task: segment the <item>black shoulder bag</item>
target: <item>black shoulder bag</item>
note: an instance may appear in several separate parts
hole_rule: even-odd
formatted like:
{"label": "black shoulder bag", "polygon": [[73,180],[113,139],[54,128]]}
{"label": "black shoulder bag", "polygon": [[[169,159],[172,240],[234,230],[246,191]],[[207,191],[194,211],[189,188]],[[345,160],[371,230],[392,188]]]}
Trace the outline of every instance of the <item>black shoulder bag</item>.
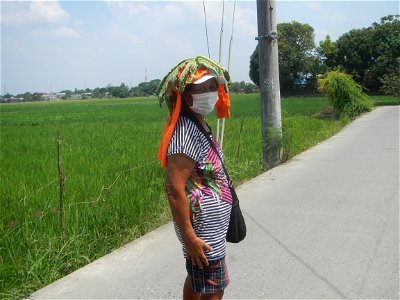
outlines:
{"label": "black shoulder bag", "polygon": [[230,217],[229,225],[226,238],[227,242],[238,243],[244,239],[246,235],[246,224],[239,205],[239,200],[236,193],[231,180],[222,160],[209,134],[205,130],[203,126],[200,123],[198,119],[190,114],[184,114],[189,118],[196,124],[203,133],[207,139],[210,145],[219,158],[227,178],[232,197],[232,207]]}

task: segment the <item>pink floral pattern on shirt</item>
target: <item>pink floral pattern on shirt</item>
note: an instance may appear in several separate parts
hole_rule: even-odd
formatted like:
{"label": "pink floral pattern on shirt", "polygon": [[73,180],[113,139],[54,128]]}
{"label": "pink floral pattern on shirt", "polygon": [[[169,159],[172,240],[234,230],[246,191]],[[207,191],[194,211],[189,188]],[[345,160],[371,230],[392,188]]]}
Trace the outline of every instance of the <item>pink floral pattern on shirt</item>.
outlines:
{"label": "pink floral pattern on shirt", "polygon": [[[188,196],[190,204],[191,212],[195,214],[197,212],[202,211],[203,195],[208,195],[210,196],[217,195],[220,200],[232,204],[232,198],[226,175],[223,169],[220,159],[210,145],[210,147],[204,160],[200,162],[196,162],[194,169],[188,179],[186,186],[186,192]],[[213,140],[217,150],[221,153],[220,147],[217,142]]]}

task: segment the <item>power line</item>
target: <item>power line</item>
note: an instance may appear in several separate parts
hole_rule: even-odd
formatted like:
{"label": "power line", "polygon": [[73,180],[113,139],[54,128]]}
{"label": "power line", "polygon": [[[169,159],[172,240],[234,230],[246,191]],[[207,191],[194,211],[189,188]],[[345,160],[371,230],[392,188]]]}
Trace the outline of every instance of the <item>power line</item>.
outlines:
{"label": "power line", "polygon": [[[232,17],[232,26],[231,37],[229,43],[228,62],[228,72],[230,72],[231,53],[232,44],[233,40],[234,24],[235,11],[236,7],[236,0],[234,1],[234,5]],[[222,126],[221,135],[222,136],[218,137],[219,126],[219,122],[218,121],[217,139],[220,143],[221,148],[223,147],[223,143],[225,126],[225,117],[222,121]]]}
{"label": "power line", "polygon": [[208,53],[208,57],[211,58],[210,54],[209,43],[208,33],[207,26],[207,20],[206,11],[205,4],[205,0],[203,0],[203,8],[205,23],[205,29],[207,44]]}
{"label": "power line", "polygon": [[220,33],[219,50],[219,61],[217,62],[221,63],[222,51],[222,41],[223,37],[224,23],[224,8],[225,4],[224,6],[225,1],[223,0],[222,3],[222,17]]}
{"label": "power line", "polygon": [[[220,31],[219,50],[219,57],[218,62],[221,63],[222,51],[222,42],[223,36],[224,18],[224,0],[222,2],[222,10],[221,27]],[[217,127],[216,134],[217,142],[219,142],[221,147],[222,148],[220,132],[220,121],[217,117]]]}
{"label": "power line", "polygon": [[235,14],[236,4],[236,0],[234,1],[234,5],[232,17],[232,27],[231,36],[229,44],[228,61],[228,72],[230,72],[230,68],[231,54],[231,50],[233,41],[234,25]]}

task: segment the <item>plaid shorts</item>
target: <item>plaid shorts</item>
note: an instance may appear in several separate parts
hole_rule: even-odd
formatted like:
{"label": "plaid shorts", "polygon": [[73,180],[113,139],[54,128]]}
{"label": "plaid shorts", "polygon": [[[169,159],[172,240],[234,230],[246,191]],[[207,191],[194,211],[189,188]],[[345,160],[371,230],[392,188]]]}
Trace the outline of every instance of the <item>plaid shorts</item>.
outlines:
{"label": "plaid shorts", "polygon": [[225,258],[217,260],[209,261],[209,266],[203,266],[203,269],[201,269],[196,265],[192,265],[191,260],[186,260],[186,268],[191,282],[192,290],[199,293],[206,294],[212,294],[224,290],[227,286],[229,282],[228,270],[226,265]]}

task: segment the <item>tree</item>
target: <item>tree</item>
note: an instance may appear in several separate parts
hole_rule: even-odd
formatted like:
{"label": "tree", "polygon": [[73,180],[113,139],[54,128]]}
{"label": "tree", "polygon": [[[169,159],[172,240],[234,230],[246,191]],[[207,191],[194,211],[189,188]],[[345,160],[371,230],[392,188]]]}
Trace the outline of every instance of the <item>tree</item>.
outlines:
{"label": "tree", "polygon": [[316,49],[317,56],[320,61],[320,62],[324,69],[322,73],[325,73],[326,71],[336,67],[337,66],[336,57],[337,53],[337,49],[336,44],[332,42],[330,37],[331,36],[327,35],[324,41],[319,41],[319,45]]}
{"label": "tree", "polygon": [[[313,58],[314,55],[313,50],[315,46],[314,39],[314,29],[308,24],[302,24],[295,21],[288,23],[281,23],[277,25],[278,35],[279,63],[279,75],[281,90],[289,91],[294,88],[294,83],[296,79],[312,77],[312,69],[314,65]],[[250,70],[249,74],[252,81],[259,86],[259,63],[258,46],[257,46],[250,58]]]}
{"label": "tree", "polygon": [[260,86],[259,79],[259,48],[257,44],[256,48],[250,57],[250,63],[249,76],[252,81],[258,86]]}
{"label": "tree", "polygon": [[129,95],[133,97],[153,96],[155,93],[161,81],[160,79],[155,79],[148,82],[143,82],[139,83],[139,85],[135,87],[132,87],[129,91]]}
{"label": "tree", "polygon": [[246,87],[246,85],[245,81],[241,81],[240,80],[239,85],[240,92],[244,92]]}
{"label": "tree", "polygon": [[115,87],[111,87],[111,93],[113,97],[123,98],[127,98],[129,95],[129,89],[124,83],[120,83],[122,84],[118,87],[116,85]]}
{"label": "tree", "polygon": [[381,91],[389,95],[393,95],[399,98],[398,100],[400,100],[400,70],[399,72],[390,74],[386,74],[382,76],[381,81],[382,85],[381,87]]}
{"label": "tree", "polygon": [[59,92],[61,93],[65,93],[65,95],[61,98],[63,99],[67,99],[71,98],[71,96],[73,92],[70,90],[63,90]]}
{"label": "tree", "polygon": [[311,62],[310,60],[313,55],[312,52],[315,46],[314,41],[314,29],[309,25],[293,21],[290,23],[286,23],[278,24],[278,42],[279,54],[280,76],[280,83],[284,90],[289,90],[293,88],[293,84],[296,79],[307,77],[311,70]]}
{"label": "tree", "polygon": [[368,89],[372,91],[378,91],[381,85],[380,78],[386,74],[394,74],[399,67],[400,47],[400,24],[399,15],[394,16],[390,15],[382,18],[380,23],[373,23],[371,27],[351,30],[340,37],[335,44],[336,50],[335,59],[336,63],[344,69],[346,73],[352,74],[354,79],[360,84],[364,85]]}
{"label": "tree", "polygon": [[149,95],[155,95],[155,93],[161,81],[160,79],[155,79],[150,81],[150,88]]}
{"label": "tree", "polygon": [[25,92],[27,93],[17,95],[17,98],[21,98],[25,99],[22,101],[30,102],[35,100],[34,97],[34,95],[29,92]]}
{"label": "tree", "polygon": [[[16,98],[23,98],[23,101],[26,102],[41,101],[41,94],[37,93],[33,93],[33,94],[29,92],[24,92],[26,93],[16,95]],[[2,97],[9,98],[12,96],[8,97],[5,97],[8,95],[6,95]]]}
{"label": "tree", "polygon": [[251,83],[246,83],[244,88],[244,92],[247,94],[249,93],[253,93],[258,91],[257,86]]}
{"label": "tree", "polygon": [[233,93],[240,93],[240,86],[238,82],[233,82],[231,86],[229,88],[230,92]]}

